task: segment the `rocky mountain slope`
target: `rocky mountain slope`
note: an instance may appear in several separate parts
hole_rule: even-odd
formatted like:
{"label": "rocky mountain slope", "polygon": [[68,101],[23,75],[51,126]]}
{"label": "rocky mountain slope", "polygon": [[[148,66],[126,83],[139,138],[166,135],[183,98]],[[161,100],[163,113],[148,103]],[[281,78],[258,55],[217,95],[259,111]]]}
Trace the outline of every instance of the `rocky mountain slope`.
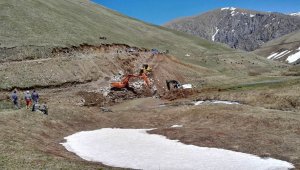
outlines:
{"label": "rocky mountain slope", "polygon": [[294,13],[288,14],[292,16],[296,16],[300,17],[300,12],[296,12]]}
{"label": "rocky mountain slope", "polygon": [[165,24],[166,27],[201,37],[212,41],[224,43],[231,47],[248,51],[252,51],[260,47],[264,43],[287,34],[296,30],[300,29],[300,18],[296,16],[292,16],[279,13],[271,13],[261,12],[239,9],[232,7],[227,7],[208,12],[197,16],[180,19]]}
{"label": "rocky mountain slope", "polygon": [[259,49],[258,49],[254,52],[259,55],[264,56],[271,60],[275,60],[283,62],[285,62],[293,64],[299,64],[300,62],[300,31],[295,31],[297,32],[294,32],[279,38],[271,41],[265,44]]}

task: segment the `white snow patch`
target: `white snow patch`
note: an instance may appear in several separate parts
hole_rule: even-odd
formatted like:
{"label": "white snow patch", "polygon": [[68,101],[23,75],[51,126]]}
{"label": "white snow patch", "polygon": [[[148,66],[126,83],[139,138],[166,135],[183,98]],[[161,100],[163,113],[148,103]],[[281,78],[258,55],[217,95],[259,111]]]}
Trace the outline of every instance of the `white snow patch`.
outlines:
{"label": "white snow patch", "polygon": [[233,10],[231,13],[231,16],[235,16],[236,15],[240,13]]}
{"label": "white snow patch", "polygon": [[183,84],[182,87],[184,89],[191,89],[192,88],[192,84]]}
{"label": "white snow patch", "polygon": [[300,12],[296,12],[298,13],[292,13],[289,15],[294,16],[300,16]]}
{"label": "white snow patch", "polygon": [[271,59],[279,53],[275,53],[271,54],[271,55],[267,57],[267,59]]}
{"label": "white snow patch", "polygon": [[279,59],[286,55],[290,53],[292,51],[286,50],[279,53],[277,53],[271,54],[269,57],[268,55],[268,59],[273,59],[271,60]]}
{"label": "white snow patch", "polygon": [[232,32],[236,31],[234,30],[234,29],[230,31]]}
{"label": "white snow patch", "polygon": [[250,13],[250,17],[255,17],[255,15],[251,14]]}
{"label": "white snow patch", "polygon": [[232,11],[231,14],[231,16],[234,16],[235,12],[236,11]]}
{"label": "white snow patch", "polygon": [[222,12],[224,10],[233,10],[233,11],[237,8],[231,7],[224,7],[226,8],[221,8]]}
{"label": "white snow patch", "polygon": [[193,104],[196,105],[196,106],[201,104],[205,102],[203,101],[198,101]]}
{"label": "white snow patch", "polygon": [[187,54],[184,56],[189,57],[190,57],[190,54]]}
{"label": "white snow patch", "polygon": [[231,8],[229,7],[225,7],[220,9],[223,11],[224,10],[229,10]]}
{"label": "white snow patch", "polygon": [[294,54],[289,56],[286,61],[288,61],[288,63],[292,63],[295,62],[300,59],[300,52],[298,52]]}
{"label": "white snow patch", "polygon": [[300,47],[296,50],[300,51]]}
{"label": "white snow patch", "polygon": [[290,52],[291,51],[286,50],[273,57],[273,59],[278,59],[284,56]]}
{"label": "white snow patch", "polygon": [[216,31],[214,35],[212,37],[212,41],[215,41],[215,37],[219,31],[220,30],[216,27],[215,26]]}
{"label": "white snow patch", "polygon": [[194,105],[200,105],[205,103],[210,104],[230,104],[228,105],[236,104],[240,104],[240,103],[232,101],[227,101],[217,100],[213,100],[211,101],[198,101],[194,102]]}
{"label": "white snow patch", "polygon": [[182,125],[175,125],[171,126],[171,128],[180,128],[184,126]]}
{"label": "white snow patch", "polygon": [[73,152],[82,158],[89,161],[100,162],[106,165],[110,166],[137,169],[152,170],[164,169],[165,170],[180,170],[184,169],[193,170],[212,170],[219,169],[234,170],[238,169],[249,170],[274,170],[276,169],[287,170],[294,167],[292,164],[287,162],[270,158],[263,159],[254,155],[215,148],[200,147],[192,145],[186,145],[175,140],[170,140],[163,136],[147,133],[148,129],[107,129],[109,128],[92,131],[80,132],[64,138],[68,141],[62,144],[68,151]]}
{"label": "white snow patch", "polygon": [[214,104],[229,104],[227,105],[240,104],[238,102],[228,101],[220,101],[216,100],[211,102]]}

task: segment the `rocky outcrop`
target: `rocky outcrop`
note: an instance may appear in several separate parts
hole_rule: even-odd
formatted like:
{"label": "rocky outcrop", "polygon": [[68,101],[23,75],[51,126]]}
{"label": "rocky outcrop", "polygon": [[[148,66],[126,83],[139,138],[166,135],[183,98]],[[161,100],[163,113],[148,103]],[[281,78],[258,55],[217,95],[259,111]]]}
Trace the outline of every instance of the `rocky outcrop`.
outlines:
{"label": "rocky outcrop", "polygon": [[165,24],[166,27],[198,36],[213,41],[224,43],[228,45],[233,48],[241,49],[247,51],[252,51],[259,48],[262,44],[269,41],[287,34],[300,29],[300,17],[282,14],[280,13],[270,13],[253,11],[229,7],[227,8],[223,8],[208,12],[198,16],[185,18],[173,21],[169,23]]}

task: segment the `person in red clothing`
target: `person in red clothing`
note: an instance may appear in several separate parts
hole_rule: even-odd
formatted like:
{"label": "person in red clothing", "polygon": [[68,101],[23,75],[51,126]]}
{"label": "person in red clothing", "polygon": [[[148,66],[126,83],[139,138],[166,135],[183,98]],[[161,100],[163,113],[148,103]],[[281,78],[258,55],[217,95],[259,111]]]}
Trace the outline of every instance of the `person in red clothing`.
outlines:
{"label": "person in red clothing", "polygon": [[31,104],[31,95],[29,91],[26,91],[24,99],[25,99],[26,105],[26,109],[29,109]]}

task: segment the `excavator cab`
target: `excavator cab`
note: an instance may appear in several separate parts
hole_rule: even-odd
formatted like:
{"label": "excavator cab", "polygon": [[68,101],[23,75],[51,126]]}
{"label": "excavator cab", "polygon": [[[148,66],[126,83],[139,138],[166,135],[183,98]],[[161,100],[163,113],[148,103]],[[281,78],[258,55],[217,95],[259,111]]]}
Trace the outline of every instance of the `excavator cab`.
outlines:
{"label": "excavator cab", "polygon": [[143,69],[145,73],[148,72],[152,72],[152,68],[147,64],[143,64]]}
{"label": "excavator cab", "polygon": [[171,90],[171,84],[173,87],[172,88],[178,89],[182,87],[182,85],[176,80],[166,80],[166,82],[168,90]]}

